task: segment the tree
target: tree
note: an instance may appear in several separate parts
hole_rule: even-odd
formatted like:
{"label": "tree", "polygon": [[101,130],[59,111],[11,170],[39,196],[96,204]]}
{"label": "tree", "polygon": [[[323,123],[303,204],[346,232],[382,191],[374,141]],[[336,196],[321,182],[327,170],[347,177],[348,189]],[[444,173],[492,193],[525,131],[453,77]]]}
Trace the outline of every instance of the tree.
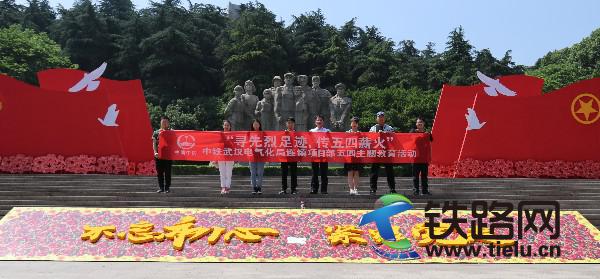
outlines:
{"label": "tree", "polygon": [[240,17],[231,22],[221,38],[218,56],[224,61],[225,81],[225,92],[231,92],[235,85],[242,84],[246,80],[252,80],[260,93],[263,88],[271,87],[271,80],[274,74],[284,74],[288,69],[288,62],[287,43],[282,22],[277,22],[273,13],[265,8],[264,4],[256,3],[241,4]]}
{"label": "tree", "polygon": [[126,21],[130,20],[133,16],[135,12],[134,6],[131,0],[100,0],[99,10],[100,14],[104,16],[105,18],[109,18],[116,21]]}
{"label": "tree", "polygon": [[491,53],[489,49],[484,49],[475,53],[477,54],[474,62],[476,69],[482,72],[487,75],[494,77],[499,76],[515,74],[523,74],[523,66],[516,66],[514,62],[512,62],[511,52],[510,50],[506,51],[504,57],[500,60],[496,59]]}
{"label": "tree", "polygon": [[591,35],[585,38],[580,42],[570,47],[555,51],[550,52],[536,62],[534,66],[526,71],[529,75],[537,76],[545,80],[544,89],[546,92],[560,88],[580,80],[596,77],[600,77],[600,28],[592,32]]}
{"label": "tree", "polygon": [[390,84],[405,88],[417,87],[425,90],[428,87],[427,80],[428,73],[425,58],[420,55],[420,51],[414,46],[414,41],[410,40],[404,40],[399,43],[399,47],[395,54],[396,62],[391,67]]}
{"label": "tree", "polygon": [[426,88],[434,90],[440,90],[445,82],[444,69],[444,63],[441,58],[442,55],[436,52],[434,48],[436,44],[429,42],[426,46],[426,50],[422,50],[422,54],[427,71]]}
{"label": "tree", "polygon": [[53,24],[56,18],[56,14],[53,9],[49,6],[48,0],[28,0],[29,5],[24,9],[23,14],[22,25],[25,27],[30,28],[39,32],[48,32],[51,24]]}
{"label": "tree", "polygon": [[159,105],[155,105],[151,103],[146,103],[148,112],[150,117],[150,121],[151,125],[153,128],[160,127],[160,123],[161,119],[164,114],[164,113],[162,109]]}
{"label": "tree", "polygon": [[361,117],[361,130],[366,130],[370,127],[375,124],[376,118],[373,112],[382,111],[386,111],[386,122],[395,128],[399,131],[406,132],[413,128],[415,124],[416,117],[423,117],[428,124],[433,122],[439,96],[439,92],[428,90],[423,90],[415,88],[405,89],[394,87],[383,88],[385,89],[368,88],[350,92],[353,99],[352,110],[352,115]]}
{"label": "tree", "polygon": [[156,100],[163,106],[175,99],[195,96],[199,85],[195,71],[199,65],[193,62],[201,59],[199,50],[186,34],[174,27],[169,27],[160,31],[145,39],[141,43],[141,48],[142,56],[146,58],[141,62],[141,71],[142,77],[146,80],[145,84],[146,90],[150,96]]}
{"label": "tree", "polygon": [[339,34],[341,38],[345,40],[348,46],[348,47],[353,49],[356,48],[359,43],[359,35],[363,32],[361,28],[356,26],[356,18],[352,18],[352,19],[341,26],[339,30]]}
{"label": "tree", "polygon": [[141,78],[140,62],[143,58],[140,46],[141,41],[147,36],[148,32],[147,28],[143,22],[140,15],[136,12],[128,21],[121,22],[122,34],[116,38],[117,51],[113,55],[111,60],[114,65],[113,76],[116,79],[128,80]]}
{"label": "tree", "polygon": [[321,75],[321,82],[324,86],[329,85],[330,91],[332,91],[333,85],[339,82],[346,84],[346,86],[351,86],[351,72],[352,66],[351,62],[352,58],[348,45],[340,35],[334,34],[330,39],[323,54],[329,57],[329,62],[325,65],[325,69]]}
{"label": "tree", "polygon": [[544,79],[544,91],[547,92],[561,88],[567,85],[587,78],[591,78],[588,72],[583,69],[577,65],[572,64],[568,63],[558,63],[545,66],[543,68],[535,69],[528,71],[528,75],[536,76]]}
{"label": "tree", "polygon": [[376,27],[372,26],[366,28],[365,32],[361,32],[359,41],[356,49],[359,53],[354,61],[353,77],[356,77],[356,87],[365,87],[372,86],[380,88],[386,87],[388,84],[387,82],[391,72],[391,66],[395,63],[394,54],[394,43],[390,40],[382,36]]}
{"label": "tree", "polygon": [[[122,55],[124,54],[123,49],[127,48],[127,51],[131,51],[133,56],[139,57],[139,50],[130,48],[130,37],[139,44],[139,34],[135,28],[129,28],[133,25],[135,26],[137,20],[135,10],[133,4],[130,0],[103,0],[99,2],[98,10],[98,14],[105,23],[106,27],[106,37],[108,41],[105,44],[106,61],[112,66],[107,69],[105,76],[112,78],[121,78],[125,77],[132,78],[135,74],[135,78],[139,78],[139,69],[131,71],[128,67],[132,66],[126,62],[129,62]],[[127,33],[128,30],[132,33]]]}
{"label": "tree", "polygon": [[142,19],[150,28],[151,35],[143,39],[139,45],[142,58],[140,70],[148,96],[151,101],[165,107],[174,100],[181,98],[191,98],[214,95],[221,93],[222,73],[222,63],[214,54],[217,38],[223,30],[225,23],[224,16],[221,10],[209,5],[196,5],[187,10],[182,7],[178,1],[169,0],[159,3],[153,3],[150,8],[142,11]]}
{"label": "tree", "polygon": [[[90,0],[80,0],[70,9],[59,8],[61,18],[52,32],[53,38],[61,44],[70,56],[73,62],[77,63],[82,70],[90,70],[94,69],[111,58],[112,48],[110,39],[105,22],[97,13],[97,9]],[[110,64],[107,72],[112,72]]]}
{"label": "tree", "polygon": [[62,53],[59,45],[53,41],[44,33],[38,33],[30,29],[25,29],[16,24],[9,27],[0,29],[0,72],[29,83],[37,85],[36,72],[51,68],[74,68],[75,66],[70,62],[69,58]]}
{"label": "tree", "polygon": [[313,74],[318,75],[322,75],[328,62],[330,62],[330,57],[325,54],[325,50],[328,46],[330,39],[337,31],[334,26],[328,25],[325,21],[325,17],[320,10],[319,10],[296,16],[294,16],[294,20],[291,25],[287,28],[290,38],[292,53],[290,53],[290,62],[291,66],[297,73],[309,75]]}
{"label": "tree", "polygon": [[0,0],[0,28],[4,28],[17,23],[21,22],[23,6],[16,4],[15,0]]}
{"label": "tree", "polygon": [[457,85],[469,85],[475,82],[475,72],[472,55],[473,46],[465,39],[464,30],[461,25],[450,33],[445,51],[442,55],[446,69],[445,70],[445,77],[450,84]]}
{"label": "tree", "polygon": [[[222,123],[222,112],[224,106],[219,97],[209,97],[202,100],[194,100],[189,98],[179,99],[167,106],[164,114],[168,116],[174,128],[186,130],[218,130]],[[155,114],[161,110],[159,108],[153,107]]]}

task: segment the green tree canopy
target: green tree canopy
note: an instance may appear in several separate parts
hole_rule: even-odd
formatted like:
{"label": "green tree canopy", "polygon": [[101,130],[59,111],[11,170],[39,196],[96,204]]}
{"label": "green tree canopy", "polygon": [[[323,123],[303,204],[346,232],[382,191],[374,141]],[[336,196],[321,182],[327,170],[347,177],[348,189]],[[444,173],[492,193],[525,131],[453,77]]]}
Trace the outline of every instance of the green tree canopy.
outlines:
{"label": "green tree canopy", "polygon": [[584,38],[581,42],[577,43],[570,47],[550,52],[538,60],[533,67],[527,70],[527,74],[540,77],[545,80],[544,89],[546,92],[558,89],[572,83],[582,80],[596,77],[600,77],[600,28],[592,32],[590,36]]}
{"label": "green tree canopy", "polygon": [[0,28],[8,27],[11,25],[21,23],[22,14],[25,7],[20,5],[16,4],[15,0],[0,0]]}
{"label": "green tree canopy", "polygon": [[223,60],[224,64],[226,92],[231,92],[235,85],[242,84],[246,80],[253,80],[259,94],[264,89],[270,87],[273,75],[282,74],[289,70],[288,55],[288,43],[286,39],[283,23],[276,21],[275,15],[262,4],[258,3],[241,4],[240,17],[231,22],[221,38],[218,54]]}
{"label": "green tree canopy", "polygon": [[18,25],[13,25],[9,27],[0,29],[0,72],[29,83],[33,84],[37,84],[36,72],[52,68],[74,68],[76,66],[70,62],[69,58],[61,52],[60,46],[49,38],[46,33],[38,33],[31,29],[25,29]]}

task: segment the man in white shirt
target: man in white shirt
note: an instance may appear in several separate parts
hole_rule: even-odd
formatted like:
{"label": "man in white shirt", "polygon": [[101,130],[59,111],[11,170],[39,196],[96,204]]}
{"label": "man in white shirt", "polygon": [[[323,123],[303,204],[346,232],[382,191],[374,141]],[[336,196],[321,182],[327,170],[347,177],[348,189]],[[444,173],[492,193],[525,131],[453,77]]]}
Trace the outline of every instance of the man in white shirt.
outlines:
{"label": "man in white shirt", "polygon": [[[376,114],[377,118],[377,124],[371,127],[370,132],[389,133],[394,132],[394,128],[389,125],[385,124],[385,114],[382,110]],[[377,163],[373,163],[371,168],[370,175],[370,188],[371,186],[370,194],[375,196],[377,189],[377,185],[379,168],[381,164]],[[393,166],[392,164],[384,164],[387,178],[388,185],[391,193],[396,193],[395,186],[395,180]]]}
{"label": "man in white shirt", "polygon": [[[328,162],[312,162],[312,171],[311,190],[310,194],[317,194],[319,190],[319,174],[321,178],[321,194],[328,194],[327,190],[328,180],[327,174],[328,170]],[[310,130],[310,132],[330,132],[330,130],[324,127],[323,128],[324,122],[324,118],[320,115],[315,116],[315,123],[316,127]]]}

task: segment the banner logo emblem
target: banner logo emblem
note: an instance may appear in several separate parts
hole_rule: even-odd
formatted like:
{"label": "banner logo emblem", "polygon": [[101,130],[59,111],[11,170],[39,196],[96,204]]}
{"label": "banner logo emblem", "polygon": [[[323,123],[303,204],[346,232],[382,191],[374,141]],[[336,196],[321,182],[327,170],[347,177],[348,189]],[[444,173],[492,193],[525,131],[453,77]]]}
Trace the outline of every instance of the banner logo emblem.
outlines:
{"label": "banner logo emblem", "polygon": [[185,150],[193,148],[195,145],[195,137],[192,137],[194,136],[187,134],[183,134],[185,135],[180,135],[177,139],[177,144],[180,148]]}
{"label": "banner logo emblem", "polygon": [[597,121],[600,117],[600,100],[594,95],[590,93],[583,93],[574,98],[571,105],[571,112],[576,121],[582,124],[587,125],[592,124]]}

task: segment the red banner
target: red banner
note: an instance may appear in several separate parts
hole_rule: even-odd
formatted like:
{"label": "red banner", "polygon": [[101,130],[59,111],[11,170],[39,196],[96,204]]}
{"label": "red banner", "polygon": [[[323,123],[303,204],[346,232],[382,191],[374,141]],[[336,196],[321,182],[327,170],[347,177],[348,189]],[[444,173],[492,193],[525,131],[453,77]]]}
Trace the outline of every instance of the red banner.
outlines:
{"label": "red banner", "polygon": [[481,129],[468,131],[465,140],[462,157],[483,160],[503,159],[520,160],[551,161],[555,160],[572,161],[600,160],[600,124],[598,120],[600,116],[600,79],[593,79],[576,83],[556,91],[539,96],[516,98],[493,98],[483,94],[478,97],[474,107],[480,120],[487,122]]}
{"label": "red banner", "polygon": [[472,108],[477,94],[480,94],[480,98],[489,98],[492,100],[507,98],[511,99],[536,96],[540,96],[542,93],[543,80],[535,77],[520,75],[499,77],[500,82],[509,88],[517,92],[517,96],[511,97],[502,96],[496,97],[491,97],[484,94],[484,84],[480,84],[471,86],[460,86],[444,85],[442,89],[432,131],[437,140],[432,143],[432,163],[437,164],[448,164],[457,160],[459,156],[460,151],[465,134],[466,124],[465,115],[467,112],[467,108]]}
{"label": "red banner", "polygon": [[210,132],[173,130],[160,133],[159,157],[164,159],[177,160],[204,161],[247,161],[282,162],[327,162],[350,163],[424,163],[430,161],[430,144],[428,136],[424,134],[398,133],[380,133],[362,132],[356,133],[334,132],[287,132],[283,131],[247,132]]}
{"label": "red banner", "polygon": [[[552,92],[541,94],[542,80],[526,76],[499,77],[500,83],[516,93],[516,96],[490,96],[484,92],[484,84],[469,86],[444,86],[438,107],[433,130],[436,140],[432,145],[432,164],[450,164],[458,160],[471,159],[486,161],[500,159],[511,161],[533,160],[538,161],[551,161],[558,160],[575,162],[589,160],[596,161],[600,160],[600,78],[581,81]],[[482,126],[466,131],[468,125],[465,115],[468,109],[473,110]]]}
{"label": "red banner", "polygon": [[78,83],[86,75],[82,71],[70,69],[55,69],[39,72],[40,87],[30,85],[5,75],[0,75],[0,155],[4,157],[19,154],[36,157],[51,154],[66,156],[87,155],[96,157],[114,155],[126,158],[131,162],[144,162],[153,160],[151,135],[152,131],[140,80],[126,81],[115,81],[98,77],[98,85],[92,90],[84,89],[78,92],[69,92],[68,89]]}

